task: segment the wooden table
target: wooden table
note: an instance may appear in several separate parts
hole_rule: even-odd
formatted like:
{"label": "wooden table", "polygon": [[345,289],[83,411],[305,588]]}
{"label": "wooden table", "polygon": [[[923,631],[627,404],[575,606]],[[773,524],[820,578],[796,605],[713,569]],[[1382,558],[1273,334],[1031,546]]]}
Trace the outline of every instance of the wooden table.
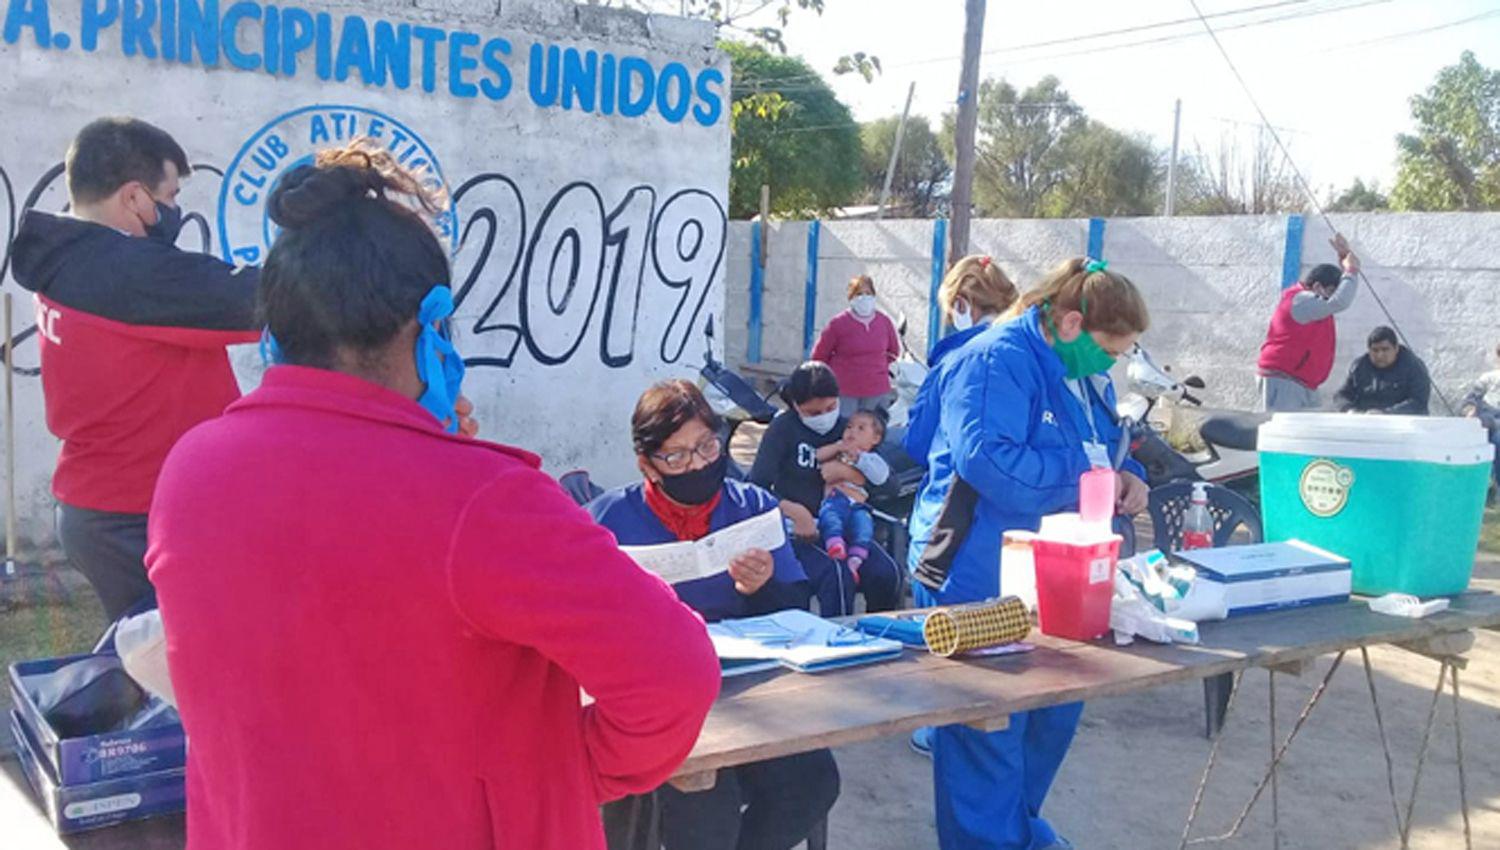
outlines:
{"label": "wooden table", "polygon": [[[1451,610],[1419,621],[1373,614],[1363,601],[1258,615],[1203,626],[1201,646],[1163,646],[1141,642],[1129,647],[1116,647],[1108,640],[1084,644],[1032,634],[1036,650],[1027,654],[972,660],[950,660],[912,651],[891,662],[817,675],[767,672],[727,680],[696,747],[673,781],[683,788],[709,787],[718,768],[909,732],[921,726],[963,723],[990,730],[1003,728],[1011,712],[1145,690],[1160,685],[1255,668],[1284,669],[1329,653],[1382,644],[1415,645],[1438,636],[1500,626],[1500,582],[1475,580],[1469,593],[1455,599]],[[0,820],[9,836],[18,832],[10,825],[23,811],[31,822],[22,825],[26,842],[5,845],[16,850],[39,848],[181,848],[183,823],[180,817],[124,825],[60,841],[45,835],[48,831],[12,758],[0,765]]]}
{"label": "wooden table", "polygon": [[1201,646],[1165,646],[1143,642],[1118,648],[1108,639],[1085,644],[1032,634],[1033,653],[957,661],[909,651],[896,661],[816,675],[766,673],[728,679],[694,750],[673,781],[682,788],[707,787],[716,768],[906,733],[922,726],[962,723],[991,730],[1004,728],[1011,712],[1139,691],[1170,683],[1257,668],[1288,668],[1326,654],[1381,644],[1410,644],[1440,635],[1500,626],[1500,581],[1474,580],[1469,593],[1454,599],[1450,610],[1418,621],[1372,613],[1364,601],[1254,615],[1201,626]]}

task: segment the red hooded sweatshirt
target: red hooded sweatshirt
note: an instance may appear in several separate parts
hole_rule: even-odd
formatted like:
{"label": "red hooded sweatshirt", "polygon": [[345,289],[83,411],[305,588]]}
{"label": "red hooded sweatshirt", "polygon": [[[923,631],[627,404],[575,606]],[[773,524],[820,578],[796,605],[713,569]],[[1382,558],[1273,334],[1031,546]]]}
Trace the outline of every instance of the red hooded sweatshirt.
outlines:
{"label": "red hooded sweatshirt", "polygon": [[209,255],[184,251],[156,239],[132,237],[96,223],[31,211],[23,218],[14,243],[14,274],[20,285],[36,294],[37,331],[48,428],[63,444],[53,479],[53,494],[70,507],[139,515],[147,511],[161,464],[175,441],[192,426],[219,415],[240,393],[224,347],[259,339],[253,308],[259,271],[229,265]]}
{"label": "red hooded sweatshirt", "polygon": [[174,686],[189,739],[187,845],[192,850],[380,850],[505,848],[583,850],[605,846],[597,807],[605,801],[658,787],[689,753],[718,689],[721,673],[702,621],[663,582],[640,568],[522,451],[448,434],[417,403],[354,376],[284,365],[269,370],[261,387],[182,438],[166,460],[151,508],[148,571],[159,595]]}

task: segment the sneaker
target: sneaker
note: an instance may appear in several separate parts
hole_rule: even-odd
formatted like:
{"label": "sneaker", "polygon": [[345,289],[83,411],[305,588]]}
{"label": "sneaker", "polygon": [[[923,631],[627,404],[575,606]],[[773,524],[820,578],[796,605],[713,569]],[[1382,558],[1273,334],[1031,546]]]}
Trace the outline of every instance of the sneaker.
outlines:
{"label": "sneaker", "polygon": [[932,747],[933,727],[920,727],[911,734],[909,741],[910,748],[918,754],[930,758],[932,753]]}
{"label": "sneaker", "polygon": [[860,578],[859,570],[863,563],[863,558],[857,555],[851,554],[848,559],[847,565],[857,586]]}
{"label": "sneaker", "polygon": [[845,543],[843,539],[835,536],[827,541],[825,550],[829,556],[835,560],[842,561],[847,557],[847,552]]}

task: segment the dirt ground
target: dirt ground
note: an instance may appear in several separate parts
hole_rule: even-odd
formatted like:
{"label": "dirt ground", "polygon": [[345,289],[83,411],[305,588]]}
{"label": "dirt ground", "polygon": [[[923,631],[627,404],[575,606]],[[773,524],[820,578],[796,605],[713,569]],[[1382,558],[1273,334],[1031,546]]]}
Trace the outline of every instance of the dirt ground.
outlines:
{"label": "dirt ground", "polygon": [[[1091,703],[1043,814],[1080,850],[1176,849],[1211,742],[1204,737],[1202,685],[1186,683]],[[1279,780],[1281,848],[1316,850],[1392,850],[1399,848],[1381,748],[1364,672],[1356,652],[1348,656],[1284,761]],[[857,850],[916,850],[935,847],[930,761],[910,750],[905,739],[885,739],[836,751],[844,786],[830,821],[830,847]],[[1479,633],[1467,670],[1460,673],[1462,731],[1474,849],[1500,846],[1500,632]],[[1268,673],[1255,671],[1246,676],[1231,712],[1195,837],[1226,832],[1261,777],[1269,758]],[[1371,651],[1381,707],[1396,766],[1397,792],[1404,812],[1439,665],[1427,658],[1392,647]],[[1411,847],[1440,850],[1464,847],[1450,695],[1441,704],[1415,810]],[[1298,677],[1277,675],[1278,733],[1285,736],[1333,660],[1330,656]],[[1248,819],[1240,837],[1208,848],[1272,847],[1269,789]],[[1486,563],[1477,574],[1500,578],[1500,558]]]}

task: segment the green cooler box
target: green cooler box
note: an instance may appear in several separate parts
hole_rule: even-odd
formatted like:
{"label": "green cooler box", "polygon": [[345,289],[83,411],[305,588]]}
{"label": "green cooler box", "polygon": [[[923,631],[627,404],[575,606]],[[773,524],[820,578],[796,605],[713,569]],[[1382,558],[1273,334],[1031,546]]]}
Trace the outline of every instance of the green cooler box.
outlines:
{"label": "green cooler box", "polygon": [[1279,413],[1259,429],[1258,442],[1265,537],[1267,541],[1301,540],[1343,556],[1352,561],[1354,593],[1371,595],[1399,592],[1425,597],[1459,594],[1467,588],[1476,554],[1494,449],[1477,419],[1318,413]]}

